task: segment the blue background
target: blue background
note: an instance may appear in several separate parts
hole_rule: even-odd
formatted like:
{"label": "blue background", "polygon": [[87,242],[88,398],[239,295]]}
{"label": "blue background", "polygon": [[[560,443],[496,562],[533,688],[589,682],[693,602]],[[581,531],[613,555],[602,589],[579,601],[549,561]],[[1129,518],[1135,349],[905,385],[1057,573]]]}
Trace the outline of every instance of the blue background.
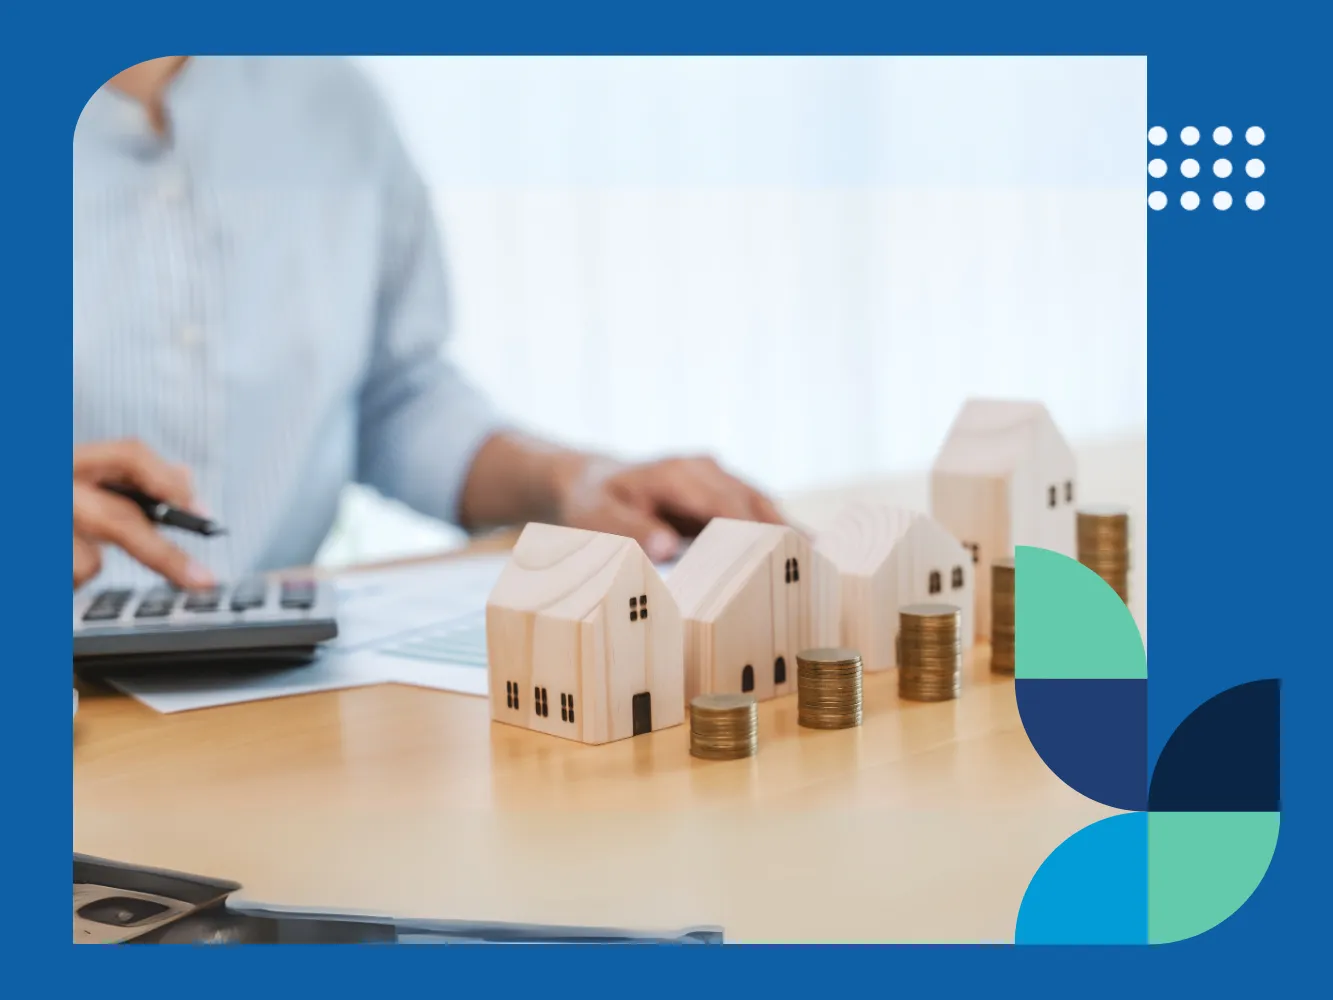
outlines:
{"label": "blue background", "polygon": [[[750,989],[827,987],[829,974],[893,992],[918,982],[934,989],[993,988],[1003,977],[1052,993],[1207,987],[1261,988],[1307,964],[1327,889],[1328,703],[1326,489],[1329,183],[1326,53],[1315,47],[1327,35],[1293,5],[889,5],[756,3],[419,5],[273,4],[239,0],[218,6],[147,3],[99,7],[76,17],[50,7],[9,10],[4,31],[6,257],[4,298],[8,355],[0,404],[7,447],[7,489],[1,493],[11,559],[0,588],[21,629],[7,643],[5,752],[9,905],[0,909],[5,938],[48,987],[140,982],[160,969],[177,971],[192,996],[292,986],[380,987],[476,988],[683,990],[689,982],[656,973],[691,964]],[[1201,209],[1181,211],[1179,173],[1162,185],[1173,205],[1149,216],[1149,499],[1153,519],[1149,736],[1151,761],[1179,719],[1210,695],[1247,679],[1283,677],[1283,831],[1268,878],[1238,915],[1199,939],[1158,949],[939,948],[555,951],[345,949],[313,957],[308,950],[81,950],[62,959],[71,825],[64,599],[68,507],[48,500],[63,495],[70,430],[71,136],[82,103],[112,73],[143,58],[179,52],[477,53],[627,53],[1148,54],[1148,125],[1164,125],[1172,137],[1153,151],[1175,166],[1188,153],[1178,140],[1185,124],[1201,129]],[[1232,160],[1249,124],[1265,128],[1264,210],[1247,211],[1240,165],[1229,183],[1237,204],[1225,214],[1211,209],[1210,135],[1218,123],[1233,128]],[[1270,611],[1281,615],[1281,630],[1269,635],[1262,621]]]}

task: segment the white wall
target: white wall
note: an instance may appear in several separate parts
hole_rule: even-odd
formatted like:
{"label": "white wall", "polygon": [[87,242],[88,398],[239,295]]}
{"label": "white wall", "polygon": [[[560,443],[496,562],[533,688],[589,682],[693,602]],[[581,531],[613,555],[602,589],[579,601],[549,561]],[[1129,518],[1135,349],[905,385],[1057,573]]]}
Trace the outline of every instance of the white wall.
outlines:
{"label": "white wall", "polygon": [[[539,432],[632,456],[705,449],[771,490],[791,491],[926,466],[964,396],[986,394],[1041,398],[1074,440],[1139,431],[1146,425],[1146,61],[1140,58],[613,58],[432,58],[361,59],[387,99],[433,195],[447,250],[457,305],[455,356],[504,407]],[[361,536],[372,548],[390,536],[389,522],[372,517]]]}

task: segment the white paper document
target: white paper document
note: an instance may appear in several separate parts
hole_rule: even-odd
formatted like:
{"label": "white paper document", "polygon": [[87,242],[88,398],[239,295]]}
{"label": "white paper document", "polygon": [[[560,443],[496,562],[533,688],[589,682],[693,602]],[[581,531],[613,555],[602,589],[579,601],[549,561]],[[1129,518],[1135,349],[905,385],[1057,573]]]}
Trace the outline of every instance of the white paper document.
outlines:
{"label": "white paper document", "polygon": [[382,683],[399,683],[483,696],[488,689],[484,617],[485,602],[507,560],[504,556],[455,560],[347,574],[337,580],[339,637],[322,648],[315,662],[301,667],[261,672],[220,673],[206,671],[108,679],[111,684],[159,712],[168,713]]}
{"label": "white paper document", "polygon": [[372,648],[418,630],[429,628],[467,615],[483,612],[489,594],[494,587],[507,560],[506,556],[462,559],[350,573],[337,579],[339,636],[328,646],[340,650]]}
{"label": "white paper document", "polygon": [[393,682],[390,670],[373,655],[346,654],[339,655],[324,651],[309,665],[272,671],[226,673],[203,671],[178,674],[167,673],[123,678],[108,678],[109,683],[158,712],[167,714],[252,701]]}

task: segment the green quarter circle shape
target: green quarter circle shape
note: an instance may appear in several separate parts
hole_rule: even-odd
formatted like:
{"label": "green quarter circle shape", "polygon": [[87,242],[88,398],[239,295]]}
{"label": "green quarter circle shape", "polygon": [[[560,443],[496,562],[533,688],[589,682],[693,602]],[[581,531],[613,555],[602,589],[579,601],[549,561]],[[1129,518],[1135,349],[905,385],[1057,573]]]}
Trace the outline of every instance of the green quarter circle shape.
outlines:
{"label": "green quarter circle shape", "polygon": [[1148,943],[1161,944],[1192,938],[1223,922],[1243,905],[1264,878],[1275,850],[1280,826],[1280,812],[1149,812],[1148,817]]}
{"label": "green quarter circle shape", "polygon": [[1015,675],[1017,679],[1127,679],[1146,680],[1146,655],[1139,631],[1127,606],[1110,586],[1091,570],[1071,558],[1049,550],[1028,546],[1015,547]]}

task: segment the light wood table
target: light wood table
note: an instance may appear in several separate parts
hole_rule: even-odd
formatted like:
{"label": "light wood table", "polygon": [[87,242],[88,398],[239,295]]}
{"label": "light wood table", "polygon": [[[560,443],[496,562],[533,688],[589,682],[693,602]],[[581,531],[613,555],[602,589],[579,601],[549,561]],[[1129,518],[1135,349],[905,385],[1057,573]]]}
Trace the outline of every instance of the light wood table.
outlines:
{"label": "light wood table", "polygon": [[122,695],[84,689],[74,727],[74,848],[77,852],[237,880],[250,900],[427,917],[611,926],[654,931],[719,924],[730,941],[1008,941],[1031,874],[1067,836],[1112,811],[1081,797],[1047,770],[1021,729],[1012,680],[990,675],[984,643],[969,656],[962,698],[946,704],[899,702],[894,674],[867,677],[863,727],[827,733],[798,728],[794,695],[760,706],[760,754],[751,760],[706,763],[689,757],[686,726],[596,748],[490,723],[484,699],[396,686],[326,693],[162,717]]}

